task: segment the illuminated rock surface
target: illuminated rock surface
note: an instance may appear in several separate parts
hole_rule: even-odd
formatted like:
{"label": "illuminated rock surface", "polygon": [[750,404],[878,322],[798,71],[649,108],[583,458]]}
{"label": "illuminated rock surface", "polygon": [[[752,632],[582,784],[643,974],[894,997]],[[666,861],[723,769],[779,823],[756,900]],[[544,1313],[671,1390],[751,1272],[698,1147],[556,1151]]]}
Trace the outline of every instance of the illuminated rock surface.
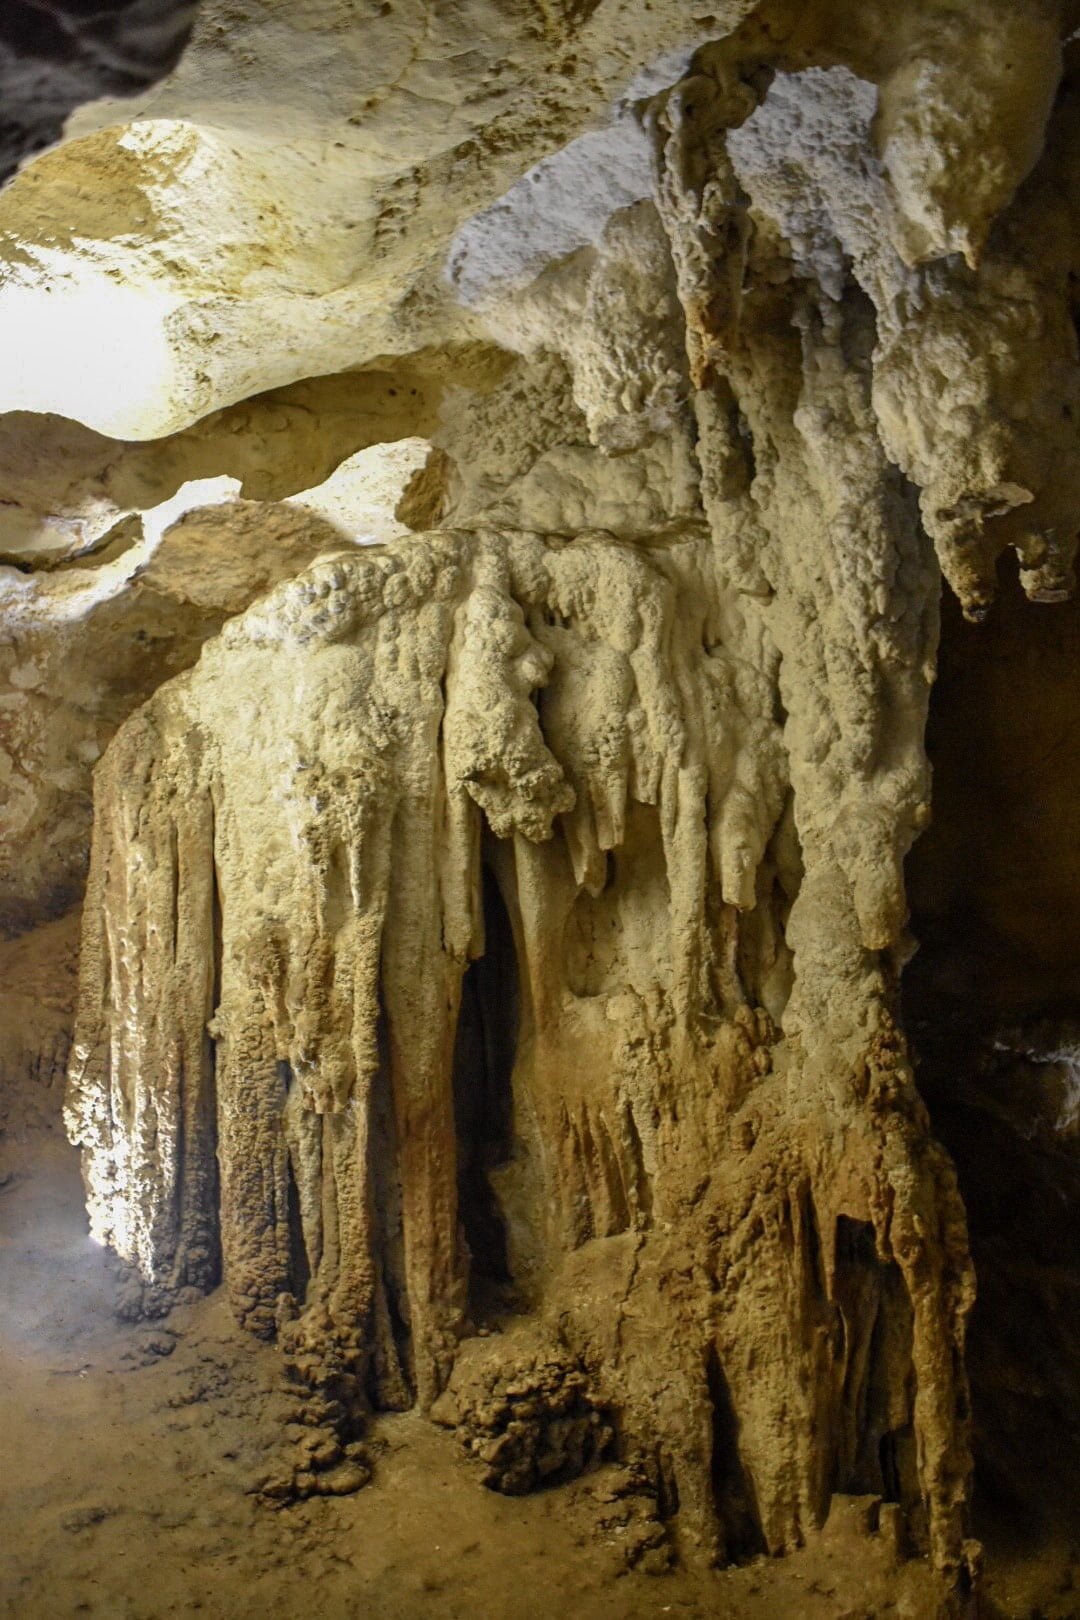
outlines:
{"label": "illuminated rock surface", "polygon": [[[815,1545],[822,1527],[923,1580],[909,1613],[961,1612],[981,1567],[972,1509],[1025,1467],[1019,1432],[1077,1428],[1075,1286],[1056,1247],[1017,1288],[1032,1316],[1061,1304],[1031,1409],[1015,1402],[1022,1374],[976,1307],[974,1431],[964,1351],[978,1270],[1016,1264],[984,1193],[1023,1138],[1039,1197],[1074,1197],[1080,1000],[1066,926],[1027,972],[1043,906],[1071,893],[1068,839],[1028,872],[1029,838],[983,814],[1025,724],[1001,662],[1032,648],[1030,782],[1001,793],[1007,819],[1047,799],[1072,648],[1067,629],[1080,500],[1078,11],[1037,1],[879,6],[563,4],[208,4],[178,69],[134,104],[93,104],[0,194],[1,779],[7,784],[0,920],[34,962],[34,925],[61,933],[86,889],[65,1123],[82,1154],[91,1232],[121,1258],[127,1315],[186,1321],[220,1281],[238,1326],[281,1349],[273,1450],[254,1485],[261,1503],[347,1495],[371,1476],[379,1412],[415,1409],[454,1431],[484,1482],[508,1495],[618,1467],[629,1564],[697,1570]],[[71,995],[4,1060],[12,1096],[67,1052]],[[935,801],[925,736],[962,755],[985,705],[993,723],[975,797],[952,775]],[[1057,677],[1041,674],[1039,636],[1065,638]],[[925,951],[911,968],[906,860]],[[943,590],[946,681],[934,697]],[[1052,1532],[1033,1507],[1030,1557]]]}

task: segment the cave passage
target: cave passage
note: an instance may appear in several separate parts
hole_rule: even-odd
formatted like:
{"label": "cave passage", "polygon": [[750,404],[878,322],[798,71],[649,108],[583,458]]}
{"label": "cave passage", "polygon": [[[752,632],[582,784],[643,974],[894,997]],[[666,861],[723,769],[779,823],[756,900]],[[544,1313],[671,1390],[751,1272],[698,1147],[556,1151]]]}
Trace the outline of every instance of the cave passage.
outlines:
{"label": "cave passage", "polygon": [[1080,1524],[1080,1298],[1074,1265],[1080,1246],[1080,814],[1075,787],[1080,768],[1075,706],[1080,673],[1080,610],[1076,600],[1051,606],[1026,601],[1009,560],[1002,562],[1000,596],[985,623],[968,624],[952,601],[944,601],[939,676],[931,698],[927,745],[934,772],[934,822],[908,856],[907,878],[917,950],[903,977],[904,1019],[914,1041],[918,1079],[937,1134],[954,1159],[966,1208],[977,1280],[977,1297],[969,1328],[968,1359],[972,1389],[976,1529],[996,1544],[1042,1546],[1049,1562],[1075,1540]]}

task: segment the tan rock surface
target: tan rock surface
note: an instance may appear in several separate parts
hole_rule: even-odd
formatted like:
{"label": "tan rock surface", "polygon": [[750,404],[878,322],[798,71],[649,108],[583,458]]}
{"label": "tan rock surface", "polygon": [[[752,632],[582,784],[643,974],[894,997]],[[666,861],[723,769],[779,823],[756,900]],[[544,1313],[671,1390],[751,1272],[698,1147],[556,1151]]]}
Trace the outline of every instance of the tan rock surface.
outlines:
{"label": "tan rock surface", "polygon": [[[961,1558],[965,1461],[960,1353],[969,1287],[962,1213],[944,1160],[935,1155],[872,965],[848,977],[840,1024],[809,1023],[836,996],[814,932],[793,963],[782,942],[786,759],[761,678],[725,634],[705,539],[646,555],[597,535],[561,545],[525,535],[442,533],[320,562],[230,622],[190,675],[167,685],[120,730],[101,767],[67,1123],[84,1150],[92,1232],[139,1270],[151,1310],[223,1273],[238,1318],[264,1337],[299,1309],[283,1336],[292,1370],[347,1427],[370,1405],[432,1404],[469,1320],[469,1273],[493,1264],[458,1197],[457,1161],[475,1148],[462,1109],[490,1155],[503,1267],[523,1306],[551,1317],[619,1415],[621,1444],[643,1448],[657,1488],[679,1504],[677,1530],[688,1554],[748,1533],[772,1552],[794,1546],[825,1517],[832,1489],[896,1493],[943,1565]],[[521,1023],[510,1073],[454,1036],[463,972],[486,949],[481,870],[487,864],[509,923],[500,946],[518,959]],[[712,1483],[721,1465],[753,1503],[735,1527]],[[500,1142],[482,1102],[503,1087],[513,1124]],[[721,1463],[716,1411],[730,1402],[740,1441]],[[851,936],[828,944],[859,961],[858,902],[847,899]],[[672,1346],[663,1358],[636,1341],[635,1317]]]}
{"label": "tan rock surface", "polygon": [[[92,1232],[122,1259],[128,1315],[197,1312],[220,1280],[239,1325],[281,1346],[261,1504],[343,1498],[372,1475],[379,1412],[414,1407],[451,1426],[484,1482],[505,1493],[616,1468],[608,1502],[642,1570],[745,1560],[861,1533],[940,1574],[906,1612],[961,1611],[976,1580],[965,1334],[975,1292],[965,1204],[926,1104],[955,1152],[980,1233],[979,1155],[957,1149],[957,1111],[1031,1122],[1037,1149],[1072,1105],[1071,931],[1022,972],[1068,849],[1032,880],[1014,833],[964,827],[984,810],[950,782],[917,897],[928,956],[904,981],[927,1054],[920,1092],[903,1028],[900,978],[912,953],[904,866],[932,814],[927,735],[945,586],[977,633],[1011,549],[1029,602],[1053,604],[1071,590],[1080,504],[1078,9],[1037,0],[982,3],[649,5],[207,3],[177,72],[135,104],[91,107],[0,195],[1,779],[7,782],[0,921],[12,935],[81,899],[93,823],[66,1122],[82,1156]],[[1038,710],[1041,678],[1016,677],[994,641],[948,731],[987,704],[1006,717],[990,758],[1008,755],[1017,690]],[[11,1089],[50,1065],[68,1026],[56,992],[58,1024],[12,1045]],[[1001,942],[973,958],[951,912],[974,893]],[[980,962],[1001,970],[1008,1020],[972,1018]],[[1032,1185],[1068,1190],[1033,1149]]]}

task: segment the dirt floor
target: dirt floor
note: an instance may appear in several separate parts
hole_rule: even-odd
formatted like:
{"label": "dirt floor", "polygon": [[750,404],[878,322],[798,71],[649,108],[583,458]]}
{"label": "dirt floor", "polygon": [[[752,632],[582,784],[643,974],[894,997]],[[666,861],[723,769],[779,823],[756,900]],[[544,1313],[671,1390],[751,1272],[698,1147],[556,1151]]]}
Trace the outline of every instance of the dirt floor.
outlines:
{"label": "dirt floor", "polygon": [[[867,1533],[865,1504],[840,1498],[824,1534],[796,1555],[723,1572],[649,1574],[626,1566],[634,1526],[617,1494],[620,1471],[612,1465],[562,1488],[516,1500],[485,1491],[451,1435],[413,1414],[384,1419],[376,1425],[374,1481],[355,1495],[275,1508],[259,1503],[251,1488],[274,1454],[279,1357],[235,1329],[219,1294],[153,1325],[126,1325],[114,1317],[115,1284],[107,1256],[87,1240],[76,1157],[53,1129],[25,1135],[13,1174],[9,1152],[0,1173],[0,1314],[0,1614],[15,1620],[51,1620],[86,1615],[131,1620],[198,1614],[212,1620],[267,1620],[302,1614],[373,1620],[418,1616],[521,1620],[566,1613],[578,1620],[620,1620],[648,1616],[821,1620],[918,1620],[943,1613],[939,1590],[920,1561],[894,1562],[885,1533]],[[1036,1611],[1059,1620],[1080,1614],[1066,1591],[1056,1606]]]}

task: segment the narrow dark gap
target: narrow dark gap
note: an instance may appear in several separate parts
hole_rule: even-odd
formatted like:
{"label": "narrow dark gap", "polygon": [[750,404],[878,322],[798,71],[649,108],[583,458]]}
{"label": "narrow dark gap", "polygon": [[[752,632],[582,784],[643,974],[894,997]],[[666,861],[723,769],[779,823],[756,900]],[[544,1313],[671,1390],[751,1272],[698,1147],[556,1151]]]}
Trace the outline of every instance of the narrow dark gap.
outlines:
{"label": "narrow dark gap", "polygon": [[635,1206],[641,1222],[646,1226],[651,1225],[652,1213],[652,1182],[645,1165],[643,1143],[631,1103],[627,1100],[623,1104],[622,1116],[625,1138],[630,1148],[630,1163],[634,1179],[633,1188]]}
{"label": "narrow dark gap", "polygon": [[801,1220],[806,1243],[808,1270],[813,1280],[814,1287],[819,1297],[824,1297],[826,1293],[826,1284],[820,1228],[811,1188],[807,1185],[801,1195]]}
{"label": "narrow dark gap", "polygon": [[414,1382],[411,1330],[406,1273],[397,1126],[392,1095],[388,1024],[380,996],[377,1032],[379,1063],[373,1090],[368,1141],[368,1165],[373,1209],[379,1212],[378,1232],[381,1243],[380,1261],[391,1335],[403,1375],[409,1386]]}
{"label": "narrow dark gap", "polygon": [[868,1386],[873,1373],[872,1357],[865,1358],[862,1353],[866,1338],[866,1295],[874,1280],[866,1265],[874,1266],[873,1230],[864,1223],[840,1214],[836,1220],[833,1236],[834,1353],[844,1368],[831,1461],[831,1490],[836,1492],[861,1494],[876,1489],[876,1457],[872,1471],[865,1468],[867,1445],[873,1450],[873,1436],[868,1433]]}
{"label": "narrow dark gap", "polygon": [[878,1446],[878,1460],[882,1483],[883,1496],[886,1501],[897,1502],[901,1501],[901,1481],[898,1451],[899,1431],[888,1431],[881,1436]]}
{"label": "narrow dark gap", "polygon": [[172,962],[176,963],[179,947],[181,906],[181,877],[178,832],[175,817],[169,816],[169,862],[172,891],[171,936],[169,942]]}
{"label": "narrow dark gap", "polygon": [[740,408],[736,417],[736,430],[746,467],[746,483],[748,488],[752,486],[757,476],[757,464],[752,427]]}
{"label": "narrow dark gap", "polygon": [[920,1494],[910,1417],[913,1405],[910,1375],[913,1324],[910,1298],[898,1265],[880,1259],[872,1223],[841,1216],[837,1220],[835,1242],[834,1295],[844,1334],[844,1371],[839,1432],[844,1437],[835,1457],[833,1490],[859,1495],[875,1494],[903,1505],[908,1516],[917,1506]]}
{"label": "narrow dark gap", "polygon": [[727,1380],[716,1347],[710,1344],[706,1356],[706,1373],[712,1410],[712,1453],[711,1466],[713,1495],[718,1518],[724,1528],[728,1562],[746,1562],[766,1552],[766,1546],[760,1523],[753,1487],[742,1464],[738,1441],[738,1426]]}
{"label": "narrow dark gap", "polygon": [[657,1509],[662,1520],[670,1520],[677,1516],[680,1506],[680,1497],[677,1478],[670,1455],[663,1446],[657,1446],[655,1456],[655,1470]]}
{"label": "narrow dark gap", "polygon": [[868,1223],[840,1215],[837,1220],[835,1242],[835,1255],[837,1267],[874,1262],[873,1232]]}
{"label": "narrow dark gap", "polygon": [[513,1292],[506,1221],[491,1179],[491,1171],[510,1160],[513,1147],[512,1077],[517,1047],[520,1001],[515,947],[511,923],[494,875],[485,865],[482,878],[485,938],[484,954],[469,966],[463,980],[453,1065],[455,1118],[457,1132],[459,1213],[470,1254],[470,1309],[475,1321],[508,1307]]}
{"label": "narrow dark gap", "polygon": [[343,842],[333,838],[330,844],[328,866],[325,877],[325,889],[323,925],[331,935],[342,926],[351,913],[352,899],[348,849]]}
{"label": "narrow dark gap", "polygon": [[213,979],[211,993],[211,1014],[215,1015],[220,1004],[222,987],[223,938],[223,907],[219,871],[215,860],[213,864],[212,883],[212,925]]}
{"label": "narrow dark gap", "polygon": [[[880,1294],[871,1334],[864,1398],[863,1439],[858,1460],[858,1489],[880,1492],[884,1500],[902,1505],[909,1516],[921,1501],[915,1433],[911,1418],[914,1408],[914,1375],[909,1372],[899,1392],[890,1383],[890,1372],[910,1358],[910,1305],[899,1269],[891,1265],[883,1270]],[[904,1341],[898,1348],[894,1343],[896,1325],[903,1314]],[[907,1412],[909,1421],[896,1424],[897,1412]]]}
{"label": "narrow dark gap", "polygon": [[[204,1032],[208,1050],[207,1066],[208,1091],[204,1100],[205,1114],[204,1124],[208,1139],[206,1172],[209,1184],[206,1199],[208,1214],[206,1229],[209,1249],[207,1280],[207,1289],[220,1285],[224,1269],[221,1229],[221,1176],[218,1152],[217,1053],[216,1041]],[[221,998],[223,943],[223,913],[218,869],[212,855],[214,812],[212,807],[210,836],[211,938],[212,970],[208,1012],[211,1018],[216,1014]]]}
{"label": "narrow dark gap", "polygon": [[1080,1093],[1080,740],[1075,720],[1080,667],[1080,603],[1032,604],[1023,597],[1012,555],[1001,559],[998,601],[981,625],[967,625],[950,595],[943,600],[939,677],[931,697],[927,747],[934,774],[933,821],[907,858],[907,884],[918,950],[902,977],[903,1015],[934,1134],[952,1156],[967,1218],[978,1291],[967,1334],[975,1476],[972,1529],[986,1544],[990,1571],[997,1553],[1021,1552],[1026,1559],[1080,1537],[1080,1123],[1073,1102]]}
{"label": "narrow dark gap", "polygon": [[302,1306],[305,1301],[311,1277],[311,1269],[304,1237],[299,1192],[291,1153],[287,1162],[287,1210],[289,1241],[289,1287],[294,1299]]}

